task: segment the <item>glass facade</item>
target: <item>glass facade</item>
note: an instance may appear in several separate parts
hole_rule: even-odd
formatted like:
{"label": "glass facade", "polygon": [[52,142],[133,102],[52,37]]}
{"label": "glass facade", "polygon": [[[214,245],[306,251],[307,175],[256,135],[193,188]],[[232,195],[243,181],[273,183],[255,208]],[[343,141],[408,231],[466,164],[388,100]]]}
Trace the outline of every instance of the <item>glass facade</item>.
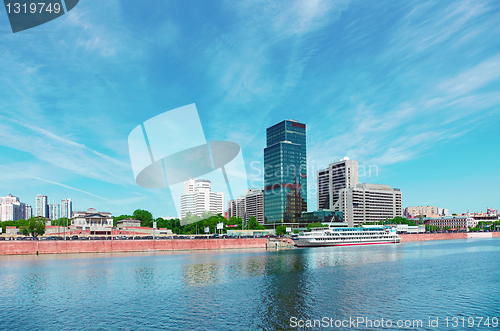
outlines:
{"label": "glass facade", "polygon": [[307,211],[307,175],[306,152],[306,128],[305,124],[290,120],[286,120],[267,129],[267,146],[264,150],[264,206],[266,223],[275,223],[279,222],[292,223],[297,223],[301,216],[303,211]]}
{"label": "glass facade", "polygon": [[[338,211],[328,210],[320,210],[318,211],[310,212],[306,212],[302,214],[302,219],[301,217],[300,223],[305,223],[307,224],[320,222],[323,223],[328,223],[332,222],[337,224],[342,222],[343,216],[342,212]],[[347,223],[344,224],[347,226]]]}

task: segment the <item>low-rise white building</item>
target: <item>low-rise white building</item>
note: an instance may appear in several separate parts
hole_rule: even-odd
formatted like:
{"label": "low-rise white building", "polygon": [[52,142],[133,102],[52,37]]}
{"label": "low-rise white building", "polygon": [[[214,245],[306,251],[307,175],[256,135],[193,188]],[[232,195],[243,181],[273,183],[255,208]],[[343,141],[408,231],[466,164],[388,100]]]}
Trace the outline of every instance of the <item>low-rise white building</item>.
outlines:
{"label": "low-rise white building", "polygon": [[8,235],[19,235],[20,233],[19,229],[17,227],[13,226],[6,226],[6,232],[4,232]]}
{"label": "low-rise white building", "polygon": [[463,229],[467,230],[469,228],[477,226],[479,221],[471,217],[465,216],[446,216],[448,217],[432,218],[424,218],[424,223],[442,228],[446,227],[450,227],[452,229]]}
{"label": "low-rise white building", "polygon": [[127,218],[128,219],[118,220],[117,223],[117,228],[119,229],[130,228],[139,227],[141,226],[140,221],[135,219]]}
{"label": "low-rise white building", "polygon": [[407,224],[398,224],[397,223],[396,228],[397,233],[406,233],[410,234],[425,233],[425,225],[410,226]]}
{"label": "low-rise white building", "polygon": [[72,226],[79,230],[88,231],[92,234],[99,235],[110,235],[113,225],[113,219],[110,212],[99,212],[92,208],[91,208],[86,211],[75,211],[72,213],[71,222]]}

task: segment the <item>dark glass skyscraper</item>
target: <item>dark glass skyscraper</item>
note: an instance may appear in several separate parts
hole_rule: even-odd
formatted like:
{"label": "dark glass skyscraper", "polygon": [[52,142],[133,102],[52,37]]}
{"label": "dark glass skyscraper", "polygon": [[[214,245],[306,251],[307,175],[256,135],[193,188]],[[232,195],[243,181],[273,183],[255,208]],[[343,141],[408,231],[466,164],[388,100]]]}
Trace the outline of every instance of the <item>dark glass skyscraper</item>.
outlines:
{"label": "dark glass skyscraper", "polygon": [[285,120],[267,129],[267,146],[264,150],[264,207],[266,219],[266,223],[275,223],[279,222],[292,223],[296,223],[302,212],[307,210],[307,175],[306,152],[306,125],[293,120]]}

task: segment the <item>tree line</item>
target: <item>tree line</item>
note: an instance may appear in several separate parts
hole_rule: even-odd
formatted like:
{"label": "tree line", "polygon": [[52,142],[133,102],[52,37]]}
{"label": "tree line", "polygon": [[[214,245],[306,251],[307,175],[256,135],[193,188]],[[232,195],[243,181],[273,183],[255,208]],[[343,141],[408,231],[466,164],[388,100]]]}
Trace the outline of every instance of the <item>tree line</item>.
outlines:
{"label": "tree line", "polygon": [[218,223],[223,223],[224,227],[223,228],[222,233],[227,233],[227,230],[262,230],[266,229],[263,225],[259,224],[254,216],[249,217],[248,221],[245,223],[241,217],[232,217],[228,220],[220,214],[216,215],[209,211],[205,211],[200,218],[200,216],[189,213],[182,219],[176,218],[170,219],[154,218],[151,212],[140,209],[134,211],[132,215],[122,215],[113,217],[113,223],[116,228],[118,221],[129,218],[139,220],[141,227],[147,227],[152,228],[155,221],[157,224],[157,228],[164,228],[172,230],[173,233],[178,234],[203,234],[205,228],[209,227],[209,233],[218,233],[217,226]]}
{"label": "tree line", "polygon": [[8,221],[0,222],[2,228],[2,232],[6,234],[6,226],[14,226],[18,228],[21,233],[26,236],[34,236],[32,237],[43,236],[45,233],[46,228],[45,225],[46,219],[42,217],[32,217],[27,220],[22,219],[14,221]]}

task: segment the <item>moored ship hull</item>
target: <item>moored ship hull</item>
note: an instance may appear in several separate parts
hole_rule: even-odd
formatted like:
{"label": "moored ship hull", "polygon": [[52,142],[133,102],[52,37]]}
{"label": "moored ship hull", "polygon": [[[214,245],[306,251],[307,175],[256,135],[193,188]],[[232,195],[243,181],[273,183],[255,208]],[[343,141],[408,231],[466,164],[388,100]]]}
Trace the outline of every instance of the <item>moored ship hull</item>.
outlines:
{"label": "moored ship hull", "polygon": [[293,239],[297,247],[315,247],[338,246],[374,245],[383,244],[395,244],[400,242],[400,239],[394,229],[374,228],[352,228],[338,229],[326,228],[328,229],[315,230],[313,231],[291,239]]}
{"label": "moored ship hull", "polygon": [[299,242],[298,240],[294,240],[295,243],[297,247],[301,248],[302,247],[318,247],[339,246],[346,246],[367,245],[388,244],[396,244],[400,242],[399,240],[395,241],[396,240],[387,241],[373,242],[369,242],[347,243],[323,243]]}

